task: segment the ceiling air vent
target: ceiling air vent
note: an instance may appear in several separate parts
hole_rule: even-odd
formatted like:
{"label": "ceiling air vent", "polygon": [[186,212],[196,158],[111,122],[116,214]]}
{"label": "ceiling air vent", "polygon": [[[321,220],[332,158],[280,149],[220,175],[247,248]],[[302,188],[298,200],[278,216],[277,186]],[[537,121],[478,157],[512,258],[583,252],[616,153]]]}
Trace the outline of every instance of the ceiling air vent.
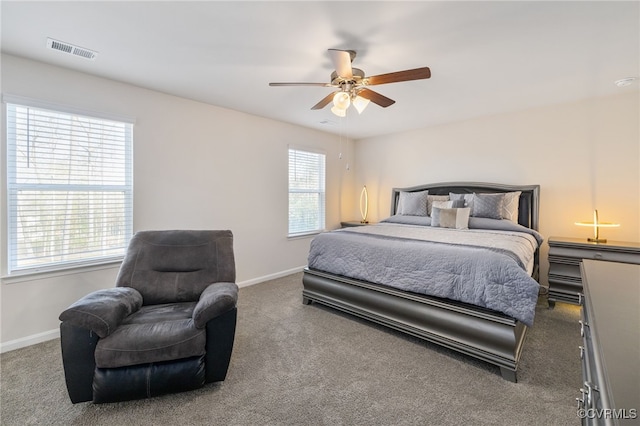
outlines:
{"label": "ceiling air vent", "polygon": [[96,58],[98,52],[97,52],[77,46],[67,43],[49,38],[47,38],[47,48],[69,54],[81,57],[86,59],[93,60]]}

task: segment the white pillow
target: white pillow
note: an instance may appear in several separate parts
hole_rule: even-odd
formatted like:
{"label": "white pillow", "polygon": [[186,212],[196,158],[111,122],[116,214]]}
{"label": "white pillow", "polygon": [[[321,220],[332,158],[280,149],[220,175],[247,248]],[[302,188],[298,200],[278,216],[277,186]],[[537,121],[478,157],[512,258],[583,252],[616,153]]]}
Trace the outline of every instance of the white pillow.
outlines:
{"label": "white pillow", "polygon": [[519,199],[522,191],[517,191],[515,192],[504,193],[505,195],[503,203],[502,218],[509,220],[515,223],[518,223],[519,209]]}
{"label": "white pillow", "polygon": [[453,208],[453,201],[449,200],[450,201],[439,200],[435,200],[431,202],[431,207],[433,210],[433,207],[444,208]]}
{"label": "white pillow", "polygon": [[433,207],[431,218],[431,226],[435,227],[439,227],[461,229],[468,229],[468,225],[470,213],[470,208],[467,207],[463,208],[445,208]]}
{"label": "white pillow", "polygon": [[448,195],[428,195],[427,198],[427,216],[431,216],[432,212],[433,202],[438,201],[449,201],[450,199]]}

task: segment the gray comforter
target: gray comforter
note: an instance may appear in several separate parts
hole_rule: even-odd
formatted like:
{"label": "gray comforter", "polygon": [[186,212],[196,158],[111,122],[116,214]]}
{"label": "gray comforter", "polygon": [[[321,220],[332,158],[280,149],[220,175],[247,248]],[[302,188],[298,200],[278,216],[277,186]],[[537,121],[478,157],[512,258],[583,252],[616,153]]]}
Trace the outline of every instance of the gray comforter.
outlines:
{"label": "gray comforter", "polygon": [[531,326],[533,322],[539,286],[527,271],[532,262],[533,255],[540,242],[539,235],[511,230],[455,230],[403,224],[383,223],[366,227],[347,228],[318,235],[312,240],[308,261],[309,268],[374,283],[386,285],[411,292],[455,300],[501,312]]}

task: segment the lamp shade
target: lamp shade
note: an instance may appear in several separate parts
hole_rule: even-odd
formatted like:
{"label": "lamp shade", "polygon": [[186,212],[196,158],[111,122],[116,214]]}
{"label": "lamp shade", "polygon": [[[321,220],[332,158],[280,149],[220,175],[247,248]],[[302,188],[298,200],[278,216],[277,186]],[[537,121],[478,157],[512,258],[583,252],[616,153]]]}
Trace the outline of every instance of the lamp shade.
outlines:
{"label": "lamp shade", "polygon": [[346,92],[338,92],[334,95],[333,100],[334,107],[345,110],[349,107],[350,103],[350,95]]}
{"label": "lamp shade", "polygon": [[335,106],[334,105],[331,109],[332,113],[333,113],[337,116],[341,117],[345,117],[346,115],[346,109],[341,109]]}
{"label": "lamp shade", "polygon": [[369,103],[370,101],[367,99],[357,95],[353,101],[353,106],[355,107],[359,114],[362,113]]}

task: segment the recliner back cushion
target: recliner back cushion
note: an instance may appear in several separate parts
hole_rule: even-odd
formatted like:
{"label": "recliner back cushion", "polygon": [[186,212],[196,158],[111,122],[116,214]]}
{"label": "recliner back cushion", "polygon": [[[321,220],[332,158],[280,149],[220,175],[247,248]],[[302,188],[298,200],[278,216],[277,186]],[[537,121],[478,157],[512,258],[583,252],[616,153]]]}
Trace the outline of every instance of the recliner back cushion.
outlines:
{"label": "recliner back cushion", "polygon": [[233,237],[231,231],[142,231],[135,234],[130,243],[116,282],[117,286],[133,287],[141,293],[144,305],[164,303],[197,301],[201,293],[209,284],[217,282],[235,282],[235,266],[233,250]]}

